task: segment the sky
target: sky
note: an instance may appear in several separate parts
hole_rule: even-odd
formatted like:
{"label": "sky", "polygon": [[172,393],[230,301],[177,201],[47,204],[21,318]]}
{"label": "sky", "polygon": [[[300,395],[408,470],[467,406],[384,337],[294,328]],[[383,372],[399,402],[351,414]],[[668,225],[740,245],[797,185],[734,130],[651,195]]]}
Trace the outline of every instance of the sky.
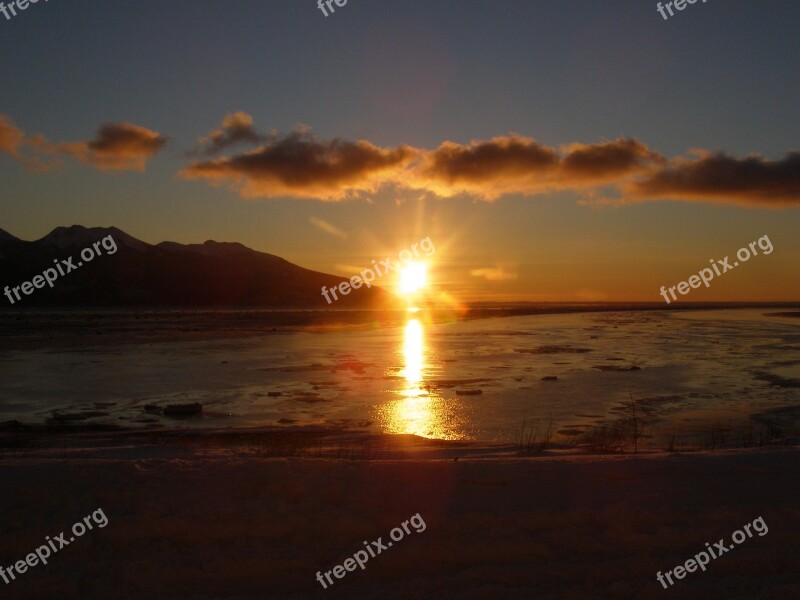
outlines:
{"label": "sky", "polygon": [[0,228],[23,239],[38,239],[59,225],[115,226],[146,242],[236,241],[308,268],[348,276],[429,236],[437,251],[430,258],[430,285],[464,301],[663,301],[658,289],[676,285],[710,264],[767,235],[773,247],[681,299],[695,301],[800,300],[800,68],[800,4],[793,1],[710,0],[689,5],[665,20],[650,0],[350,1],[325,16],[313,0],[50,1],[32,4],[0,24]]}

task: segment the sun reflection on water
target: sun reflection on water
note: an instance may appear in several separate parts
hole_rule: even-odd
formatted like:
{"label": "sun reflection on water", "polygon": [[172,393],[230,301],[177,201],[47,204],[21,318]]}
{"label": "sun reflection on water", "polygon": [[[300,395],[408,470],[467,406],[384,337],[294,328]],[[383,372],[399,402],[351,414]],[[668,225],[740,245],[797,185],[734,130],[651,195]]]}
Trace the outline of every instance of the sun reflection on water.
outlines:
{"label": "sun reflection on water", "polygon": [[404,338],[403,353],[405,361],[405,367],[402,372],[409,386],[416,388],[407,390],[409,395],[417,396],[423,391],[419,389],[419,384],[421,383],[424,364],[424,353],[425,349],[423,333],[423,329],[418,319],[410,319],[406,325]]}
{"label": "sun reflection on water", "polygon": [[425,377],[430,375],[431,368],[427,361],[430,350],[425,339],[424,326],[418,318],[412,318],[405,324],[402,349],[404,366],[400,373],[404,380],[402,387],[394,392],[400,397],[389,402],[380,409],[380,419],[385,430],[390,433],[411,434],[429,438],[444,439],[464,439],[457,414],[460,404],[458,400],[444,398],[429,389],[425,382]]}

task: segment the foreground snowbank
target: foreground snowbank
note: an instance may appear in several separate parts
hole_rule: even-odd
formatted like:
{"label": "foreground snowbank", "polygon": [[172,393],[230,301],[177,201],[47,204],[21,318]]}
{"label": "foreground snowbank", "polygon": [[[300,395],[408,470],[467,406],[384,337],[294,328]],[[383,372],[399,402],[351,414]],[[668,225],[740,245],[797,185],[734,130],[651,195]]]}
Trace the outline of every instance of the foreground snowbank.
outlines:
{"label": "foreground snowbank", "polygon": [[[216,443],[96,444],[92,448],[4,454],[0,460],[0,565],[11,565],[89,511],[101,507],[111,522],[60,551],[47,566],[40,566],[8,585],[0,581],[3,598],[193,598],[413,598],[538,599],[756,598],[787,599],[800,597],[800,491],[797,449],[628,457],[585,456],[517,458],[503,448],[466,447],[396,438],[385,447],[404,446],[403,459],[345,460],[264,456]],[[426,532],[410,537],[324,591],[315,578],[316,572],[342,562],[366,541],[376,539],[416,512],[425,517]],[[665,591],[656,580],[656,572],[668,570],[760,515],[769,526],[769,534],[753,538]]]}

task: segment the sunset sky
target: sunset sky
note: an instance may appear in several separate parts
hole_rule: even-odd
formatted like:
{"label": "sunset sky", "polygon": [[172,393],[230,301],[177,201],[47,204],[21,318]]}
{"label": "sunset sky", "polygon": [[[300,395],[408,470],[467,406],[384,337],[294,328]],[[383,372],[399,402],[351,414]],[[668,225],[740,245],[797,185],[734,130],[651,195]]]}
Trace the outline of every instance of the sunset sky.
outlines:
{"label": "sunset sky", "polygon": [[116,226],[147,242],[237,241],[308,268],[347,276],[430,235],[436,246],[429,275],[431,282],[463,300],[609,300],[662,301],[659,292],[767,234],[775,252],[757,257],[686,298],[693,300],[800,300],[800,40],[800,4],[794,1],[711,0],[691,5],[665,22],[651,1],[375,1],[351,0],[326,18],[312,0],[210,2],[206,0],[93,2],[38,2],[0,26],[0,228],[24,239],[37,239],[59,225]]}

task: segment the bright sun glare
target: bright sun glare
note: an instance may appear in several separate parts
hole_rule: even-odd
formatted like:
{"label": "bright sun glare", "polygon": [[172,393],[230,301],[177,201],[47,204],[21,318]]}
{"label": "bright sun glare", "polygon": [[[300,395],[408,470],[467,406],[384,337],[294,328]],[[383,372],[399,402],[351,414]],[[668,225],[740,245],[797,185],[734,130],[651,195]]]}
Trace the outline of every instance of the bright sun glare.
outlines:
{"label": "bright sun glare", "polygon": [[411,262],[402,269],[400,275],[400,292],[408,294],[412,294],[422,289],[427,284],[427,264],[418,262]]}

